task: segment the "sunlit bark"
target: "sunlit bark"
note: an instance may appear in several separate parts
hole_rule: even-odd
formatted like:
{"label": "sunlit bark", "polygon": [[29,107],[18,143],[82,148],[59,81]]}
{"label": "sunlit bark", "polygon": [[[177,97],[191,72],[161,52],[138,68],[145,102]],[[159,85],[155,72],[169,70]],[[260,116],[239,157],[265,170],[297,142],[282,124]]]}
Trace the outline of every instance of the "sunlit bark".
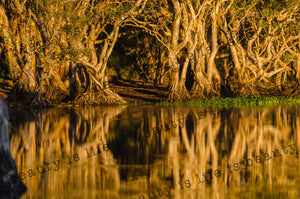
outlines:
{"label": "sunlit bark", "polygon": [[[285,25],[295,26],[295,19],[300,17],[293,10],[299,10],[299,6],[296,4],[291,4],[289,8],[292,12],[284,18],[279,18],[276,14],[271,14],[268,16],[261,17],[267,11],[262,11],[256,10],[256,4],[249,5],[249,8],[244,8],[244,13],[242,17],[238,17],[239,9],[230,9],[231,18],[227,18],[223,17],[224,25],[220,25],[226,36],[227,43],[231,53],[233,64],[230,75],[227,79],[227,83],[236,95],[250,95],[259,94],[257,86],[266,89],[271,88],[281,90],[282,86],[286,83],[288,74],[294,76],[296,75],[294,63],[298,63],[296,56],[291,58],[288,45],[293,47],[299,42],[299,36],[296,31],[288,31],[289,29]],[[284,8],[281,12],[285,12],[286,8]],[[243,39],[240,35],[244,35]]]}
{"label": "sunlit bark", "polygon": [[108,59],[110,56],[117,40],[120,27],[129,16],[138,14],[139,10],[143,9],[143,4],[147,1],[141,0],[134,2],[122,1],[121,4],[112,2],[86,1],[42,1],[36,0],[25,2],[18,0],[11,1],[1,1],[0,9],[1,24],[2,28],[0,35],[3,38],[7,59],[15,86],[16,93],[25,92],[23,93],[40,92],[46,101],[51,103],[66,100],[77,97],[75,103],[118,103],[123,101],[121,97],[109,90],[106,71]]}

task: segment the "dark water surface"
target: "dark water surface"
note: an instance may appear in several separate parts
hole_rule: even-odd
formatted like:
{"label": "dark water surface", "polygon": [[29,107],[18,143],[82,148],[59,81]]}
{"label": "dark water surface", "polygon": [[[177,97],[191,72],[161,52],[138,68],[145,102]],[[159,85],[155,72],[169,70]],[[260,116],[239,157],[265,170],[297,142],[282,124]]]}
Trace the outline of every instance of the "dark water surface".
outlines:
{"label": "dark water surface", "polygon": [[227,110],[183,107],[136,106],[122,108],[118,107],[92,108],[55,108],[38,114],[34,117],[30,117],[28,112],[23,113],[12,119],[11,126],[11,152],[17,166],[20,177],[28,189],[22,198],[135,198],[139,199],[160,198],[300,198],[300,182],[299,158],[300,136],[300,107],[278,107]]}

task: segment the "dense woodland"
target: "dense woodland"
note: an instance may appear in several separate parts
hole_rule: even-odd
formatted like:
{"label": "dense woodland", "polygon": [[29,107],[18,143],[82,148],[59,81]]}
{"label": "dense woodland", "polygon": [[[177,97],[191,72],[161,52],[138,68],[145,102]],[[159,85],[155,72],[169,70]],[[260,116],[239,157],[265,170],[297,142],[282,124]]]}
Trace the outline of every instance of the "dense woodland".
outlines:
{"label": "dense woodland", "polygon": [[0,75],[13,80],[13,90],[10,95],[16,97],[21,96],[36,102],[56,103],[65,102],[84,104],[99,104],[122,103],[123,99],[109,89],[109,81],[113,78],[139,78],[154,86],[162,85],[169,89],[168,101],[176,101],[226,96],[261,95],[277,95],[281,93],[298,96],[300,79],[300,3],[296,0],[277,1],[273,0],[163,0],[86,0],[0,0]]}

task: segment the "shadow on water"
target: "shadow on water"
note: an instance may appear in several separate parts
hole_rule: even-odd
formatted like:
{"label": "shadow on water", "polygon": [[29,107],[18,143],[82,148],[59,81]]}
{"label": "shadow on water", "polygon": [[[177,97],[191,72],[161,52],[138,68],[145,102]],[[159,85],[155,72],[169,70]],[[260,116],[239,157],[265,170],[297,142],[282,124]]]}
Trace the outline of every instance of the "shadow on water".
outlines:
{"label": "shadow on water", "polygon": [[12,121],[11,150],[18,168],[19,176],[28,188],[24,198],[38,197],[51,198],[63,197],[76,198],[224,198],[299,198],[300,183],[299,168],[300,120],[300,107],[278,107],[226,110],[202,108],[145,106],[124,108],[111,107],[101,108],[51,109],[28,121],[25,116]]}

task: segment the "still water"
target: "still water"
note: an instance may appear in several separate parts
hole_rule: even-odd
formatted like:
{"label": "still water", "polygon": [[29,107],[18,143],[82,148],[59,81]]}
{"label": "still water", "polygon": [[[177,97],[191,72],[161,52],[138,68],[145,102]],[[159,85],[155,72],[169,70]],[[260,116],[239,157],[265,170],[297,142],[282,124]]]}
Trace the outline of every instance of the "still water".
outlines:
{"label": "still water", "polygon": [[10,123],[11,139],[11,152],[17,166],[19,176],[27,187],[27,192],[20,198],[96,198],[111,199],[127,198],[131,199],[166,198],[232,198],[300,198],[300,160],[299,156],[300,138],[300,107],[278,107],[238,109],[220,109],[162,106],[134,106],[130,107],[53,108],[44,112],[32,114],[28,112],[18,114]]}

